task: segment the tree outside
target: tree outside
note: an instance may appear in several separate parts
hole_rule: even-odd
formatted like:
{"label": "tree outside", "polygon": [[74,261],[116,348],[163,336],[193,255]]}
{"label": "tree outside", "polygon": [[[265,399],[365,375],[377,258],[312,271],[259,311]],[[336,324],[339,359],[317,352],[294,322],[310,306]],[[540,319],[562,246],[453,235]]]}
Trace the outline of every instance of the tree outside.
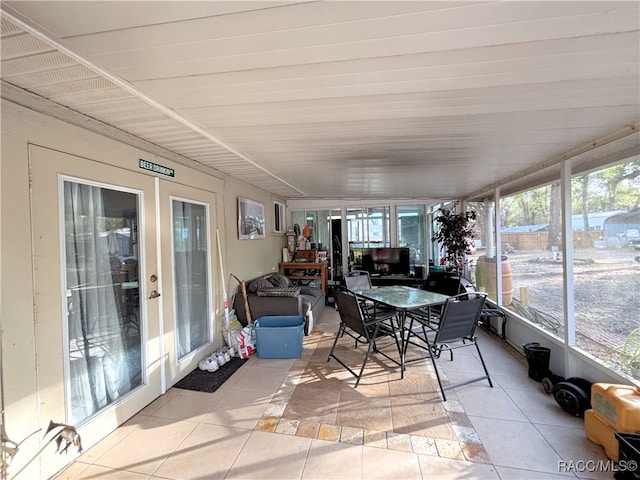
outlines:
{"label": "tree outside", "polygon": [[[612,368],[640,380],[640,253],[640,157],[634,157],[631,161],[574,177],[572,181],[572,223],[574,227],[573,282],[575,300],[576,346]],[[549,185],[500,199],[500,210],[503,254],[507,255],[511,271],[508,288],[513,288],[513,303],[508,307],[562,339],[564,334],[563,282],[561,202],[559,183]],[[485,219],[479,203],[470,207],[477,211],[479,230],[484,231]],[[476,256],[485,254],[480,248]]]}

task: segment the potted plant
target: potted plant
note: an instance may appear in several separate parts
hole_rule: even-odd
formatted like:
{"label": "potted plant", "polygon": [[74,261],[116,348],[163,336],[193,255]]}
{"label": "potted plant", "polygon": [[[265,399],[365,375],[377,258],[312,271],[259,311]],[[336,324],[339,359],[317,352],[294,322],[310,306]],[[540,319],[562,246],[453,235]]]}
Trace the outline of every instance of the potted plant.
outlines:
{"label": "potted plant", "polygon": [[463,276],[466,257],[466,253],[473,248],[472,240],[478,237],[473,226],[470,222],[476,219],[476,215],[475,211],[469,211],[462,213],[456,213],[456,208],[458,204],[456,203],[453,208],[440,208],[435,219],[437,226],[436,232],[432,235],[432,241],[438,241],[444,254],[447,269],[455,271],[459,277]]}

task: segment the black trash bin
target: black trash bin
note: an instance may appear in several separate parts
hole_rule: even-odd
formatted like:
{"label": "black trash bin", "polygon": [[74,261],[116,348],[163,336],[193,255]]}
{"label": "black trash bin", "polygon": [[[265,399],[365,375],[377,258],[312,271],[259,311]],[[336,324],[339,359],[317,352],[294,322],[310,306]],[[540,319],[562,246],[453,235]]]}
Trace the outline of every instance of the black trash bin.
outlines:
{"label": "black trash bin", "polygon": [[546,347],[542,347],[538,342],[533,342],[522,345],[528,362],[528,376],[536,381],[541,382],[545,377],[549,377],[551,373],[549,369],[550,355],[550,349]]}

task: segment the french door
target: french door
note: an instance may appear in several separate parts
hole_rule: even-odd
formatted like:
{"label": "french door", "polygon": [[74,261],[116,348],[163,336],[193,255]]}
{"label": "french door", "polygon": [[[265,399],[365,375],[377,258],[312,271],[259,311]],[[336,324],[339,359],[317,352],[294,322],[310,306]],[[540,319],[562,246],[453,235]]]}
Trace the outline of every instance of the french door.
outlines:
{"label": "french door", "polygon": [[161,239],[163,291],[164,333],[164,345],[166,357],[166,379],[171,384],[195,368],[203,355],[203,351],[215,341],[213,296],[215,279],[212,266],[216,264],[217,257],[215,240],[211,234],[214,225],[215,197],[213,193],[175,183],[159,180],[160,211],[168,213],[161,215]]}
{"label": "french door", "polygon": [[199,362],[199,354],[214,341],[212,286],[211,224],[215,199],[213,194],[159,180],[147,175],[37,146],[30,146],[30,164],[32,183],[32,214],[37,353],[43,418],[60,419],[82,429],[83,439],[99,438],[142,409]]}

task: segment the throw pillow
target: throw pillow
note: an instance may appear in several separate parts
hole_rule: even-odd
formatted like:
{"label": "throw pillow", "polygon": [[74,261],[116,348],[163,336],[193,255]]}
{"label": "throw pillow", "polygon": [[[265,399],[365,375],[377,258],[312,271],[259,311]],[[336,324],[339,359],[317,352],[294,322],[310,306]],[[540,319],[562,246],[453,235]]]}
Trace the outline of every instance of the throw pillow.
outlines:
{"label": "throw pillow", "polygon": [[285,288],[291,286],[291,282],[290,281],[286,276],[277,274],[272,275],[274,276],[269,277],[269,281],[270,281],[273,287],[280,288]]}
{"label": "throw pillow", "polygon": [[247,287],[247,293],[256,293],[260,289],[273,288],[273,284],[266,278],[258,278],[249,283]]}

